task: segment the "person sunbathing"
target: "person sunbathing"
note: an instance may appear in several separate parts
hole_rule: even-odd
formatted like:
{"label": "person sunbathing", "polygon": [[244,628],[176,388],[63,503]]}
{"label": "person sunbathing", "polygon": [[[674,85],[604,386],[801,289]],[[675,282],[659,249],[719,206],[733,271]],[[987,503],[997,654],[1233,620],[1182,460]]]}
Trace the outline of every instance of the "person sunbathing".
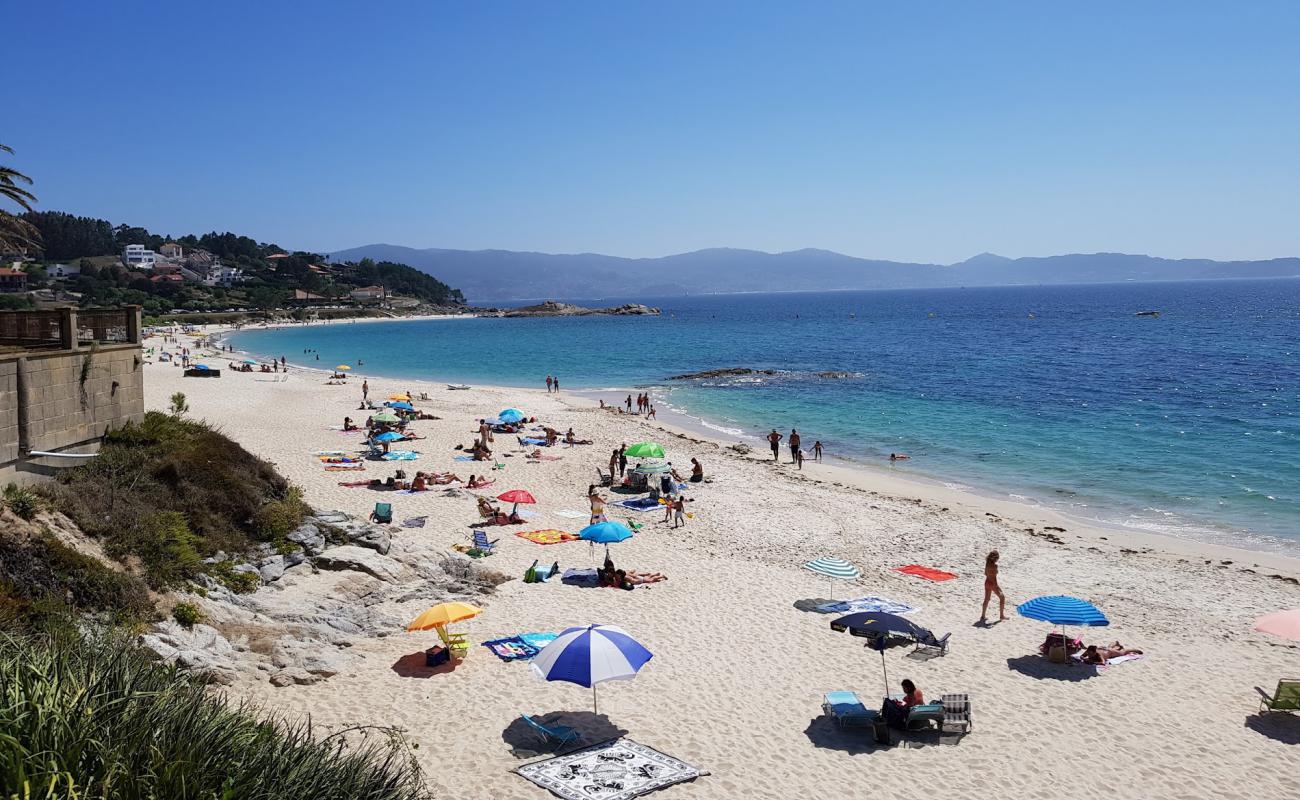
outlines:
{"label": "person sunbathing", "polygon": [[471,475],[467,484],[465,488],[472,489],[484,488],[495,482],[487,479],[486,476],[479,476]]}
{"label": "person sunbathing", "polygon": [[639,572],[632,570],[626,570],[625,575],[626,581],[632,585],[636,585],[660,582],[667,580],[667,576],[657,572]]}
{"label": "person sunbathing", "polygon": [[455,482],[461,482],[459,476],[452,472],[443,472],[439,473],[432,473],[427,476],[427,480],[434,485],[446,485]]}
{"label": "person sunbathing", "polygon": [[1081,656],[1081,660],[1086,664],[1105,665],[1112,659],[1127,655],[1142,655],[1143,651],[1137,649],[1125,648],[1117,641],[1103,648],[1096,645],[1089,645]]}
{"label": "person sunbathing", "polygon": [[414,492],[425,491],[427,489],[426,479],[423,472],[417,472],[410,486],[410,490]]}
{"label": "person sunbathing", "polygon": [[576,445],[587,445],[592,444],[592,440],[581,440],[577,439],[573,429],[569,428],[565,435],[565,443],[571,446]]}

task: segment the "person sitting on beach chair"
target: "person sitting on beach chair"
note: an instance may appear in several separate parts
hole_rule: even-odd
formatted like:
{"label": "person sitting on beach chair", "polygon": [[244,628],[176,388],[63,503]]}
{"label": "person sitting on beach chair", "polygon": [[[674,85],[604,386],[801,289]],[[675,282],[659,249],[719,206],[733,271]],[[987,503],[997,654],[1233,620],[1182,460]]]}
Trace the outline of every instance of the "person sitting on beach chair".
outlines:
{"label": "person sitting on beach chair", "polygon": [[508,515],[484,497],[477,497],[478,509],[482,518],[492,524],[497,525],[520,524],[524,522],[522,518],[513,513]]}

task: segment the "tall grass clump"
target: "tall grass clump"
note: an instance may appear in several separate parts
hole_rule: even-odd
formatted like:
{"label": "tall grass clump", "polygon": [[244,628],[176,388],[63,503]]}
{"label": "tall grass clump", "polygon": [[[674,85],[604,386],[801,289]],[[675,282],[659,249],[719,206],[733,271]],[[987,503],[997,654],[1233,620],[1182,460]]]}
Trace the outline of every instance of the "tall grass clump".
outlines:
{"label": "tall grass clump", "polygon": [[413,800],[427,797],[417,763],[398,732],[385,729],[356,729],[346,736],[320,736],[309,724],[264,717],[248,706],[230,704],[172,668],[151,663],[127,637],[111,632],[88,633],[84,639],[69,628],[37,636],[0,636],[0,783],[4,798],[213,798],[273,798],[313,800]]}
{"label": "tall grass clump", "polygon": [[207,569],[202,560],[221,551],[231,554],[244,554],[261,542],[277,543],[301,521],[307,510],[299,494],[273,467],[203,422],[151,411],[141,423],[128,425],[107,435],[97,457],[61,475],[58,484],[42,488],[54,507],[68,515],[84,532],[102,541],[107,552],[124,563],[139,563],[151,588],[158,590],[177,588]]}

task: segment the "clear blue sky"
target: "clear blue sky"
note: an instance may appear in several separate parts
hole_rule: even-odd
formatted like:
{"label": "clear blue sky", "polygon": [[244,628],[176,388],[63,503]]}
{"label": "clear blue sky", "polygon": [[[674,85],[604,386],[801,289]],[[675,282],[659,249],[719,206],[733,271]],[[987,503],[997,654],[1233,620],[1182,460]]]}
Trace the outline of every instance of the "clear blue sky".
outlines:
{"label": "clear blue sky", "polygon": [[778,251],[816,246],[862,256],[948,263],[986,250],[1012,256],[1107,250],[1230,259],[1300,254],[1300,2],[849,2],[845,3],[667,2],[156,3],[42,1],[8,3],[2,17],[8,75],[0,139],[18,152],[6,160],[34,176],[41,207],[104,217],[172,234],[227,229],[291,247],[328,250],[375,242],[425,246],[656,255],[720,245]]}

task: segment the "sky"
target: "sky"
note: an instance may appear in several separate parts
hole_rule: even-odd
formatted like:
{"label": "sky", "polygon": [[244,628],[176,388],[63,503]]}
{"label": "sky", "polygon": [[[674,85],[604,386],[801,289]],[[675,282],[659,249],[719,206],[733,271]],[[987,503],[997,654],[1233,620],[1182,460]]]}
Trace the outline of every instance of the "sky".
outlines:
{"label": "sky", "polygon": [[864,257],[951,264],[986,250],[1011,257],[1104,251],[1229,260],[1300,256],[1300,2],[816,2],[338,2],[105,3],[44,1],[5,4],[3,27],[8,75],[0,140],[17,152],[0,160],[32,176],[41,208],[95,216],[168,234],[229,230],[283,246],[324,252],[377,242],[410,246],[654,256],[716,246],[779,251],[818,247]]}

